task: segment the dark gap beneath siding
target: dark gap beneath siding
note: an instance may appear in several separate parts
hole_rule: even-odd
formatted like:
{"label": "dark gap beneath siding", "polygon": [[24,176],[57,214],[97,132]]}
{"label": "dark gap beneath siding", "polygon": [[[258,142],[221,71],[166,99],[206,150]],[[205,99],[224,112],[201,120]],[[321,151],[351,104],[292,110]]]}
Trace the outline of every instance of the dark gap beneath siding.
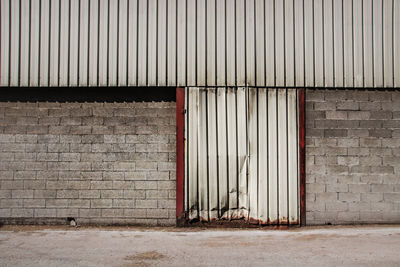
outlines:
{"label": "dark gap beneath siding", "polygon": [[41,102],[45,101],[50,102],[134,102],[149,102],[153,101],[157,102],[164,101],[176,101],[176,87],[121,87],[115,88],[107,87],[85,88],[71,88],[67,87],[47,88],[9,87],[7,88],[1,88],[0,97],[0,102]]}

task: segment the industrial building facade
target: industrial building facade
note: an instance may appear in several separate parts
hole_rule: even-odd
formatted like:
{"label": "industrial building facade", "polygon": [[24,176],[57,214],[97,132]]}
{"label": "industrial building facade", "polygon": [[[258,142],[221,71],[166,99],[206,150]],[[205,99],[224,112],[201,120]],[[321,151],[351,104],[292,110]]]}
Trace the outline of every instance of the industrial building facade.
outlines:
{"label": "industrial building facade", "polygon": [[[400,221],[400,0],[223,0],[17,0],[1,0],[0,81],[2,88],[0,108],[0,223],[62,223],[73,218],[79,223],[168,225],[198,223],[272,225],[375,223],[394,223]],[[106,98],[84,97],[92,92],[108,91]],[[39,97],[39,91],[49,92]]]}

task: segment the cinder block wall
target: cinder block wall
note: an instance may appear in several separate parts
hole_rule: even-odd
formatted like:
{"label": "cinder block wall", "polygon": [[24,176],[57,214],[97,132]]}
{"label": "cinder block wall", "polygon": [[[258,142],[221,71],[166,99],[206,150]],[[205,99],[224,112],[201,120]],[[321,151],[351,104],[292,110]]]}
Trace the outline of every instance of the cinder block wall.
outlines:
{"label": "cinder block wall", "polygon": [[338,224],[365,223],[400,223],[400,91],[323,90],[306,90],[306,185],[307,199],[306,204],[308,224],[323,224],[327,223]]}
{"label": "cinder block wall", "polygon": [[109,103],[2,103],[0,105],[0,223],[62,223],[72,216],[79,223],[125,224],[168,225],[175,225],[175,130],[175,102]]}

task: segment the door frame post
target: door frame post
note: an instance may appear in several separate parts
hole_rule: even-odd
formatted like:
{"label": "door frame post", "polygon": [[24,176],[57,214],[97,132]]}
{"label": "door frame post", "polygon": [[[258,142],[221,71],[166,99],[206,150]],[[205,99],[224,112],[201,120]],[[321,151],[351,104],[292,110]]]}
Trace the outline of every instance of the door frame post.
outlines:
{"label": "door frame post", "polygon": [[183,225],[185,221],[184,210],[184,148],[185,144],[184,135],[184,121],[185,107],[184,109],[185,101],[185,89],[181,87],[177,87],[176,90],[176,222],[177,226]]}
{"label": "door frame post", "polygon": [[305,161],[305,136],[306,132],[305,121],[305,89],[298,89],[298,97],[299,105],[298,109],[299,123],[299,164],[300,192],[300,226],[306,226],[306,175],[305,170],[306,166]]}

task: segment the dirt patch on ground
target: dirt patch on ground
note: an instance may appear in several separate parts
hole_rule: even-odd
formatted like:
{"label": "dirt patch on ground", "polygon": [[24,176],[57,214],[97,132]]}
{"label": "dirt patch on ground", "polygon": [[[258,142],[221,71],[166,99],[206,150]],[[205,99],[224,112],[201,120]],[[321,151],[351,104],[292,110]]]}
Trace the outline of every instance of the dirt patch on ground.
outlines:
{"label": "dirt patch on ground", "polygon": [[225,247],[234,245],[236,247],[245,247],[256,246],[257,244],[253,242],[240,241],[238,242],[231,242],[219,241],[221,242],[215,241],[206,241],[208,242],[204,242],[200,243],[200,246],[205,247],[217,248],[218,247]]}
{"label": "dirt patch on ground", "polygon": [[131,261],[120,266],[121,267],[144,267],[151,266],[153,265],[152,261],[157,261],[168,258],[167,257],[167,256],[156,251],[149,251],[141,253],[140,253],[133,255],[125,256],[124,260],[129,261]]}
{"label": "dirt patch on ground", "polygon": [[149,252],[145,252],[134,255],[129,256],[125,257],[125,260],[130,260],[135,261],[140,260],[138,261],[145,260],[159,260],[165,258],[166,258],[166,256],[156,251],[147,251]]}

